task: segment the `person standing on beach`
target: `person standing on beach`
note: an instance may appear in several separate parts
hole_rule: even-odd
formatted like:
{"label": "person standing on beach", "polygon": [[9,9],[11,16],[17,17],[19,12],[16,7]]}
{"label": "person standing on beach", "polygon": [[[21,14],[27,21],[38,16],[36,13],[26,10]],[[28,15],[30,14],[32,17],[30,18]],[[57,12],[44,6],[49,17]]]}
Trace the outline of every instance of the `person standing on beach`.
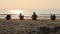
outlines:
{"label": "person standing on beach", "polygon": [[51,21],[53,19],[53,15],[51,15]]}
{"label": "person standing on beach", "polygon": [[24,18],[24,14],[23,16],[21,12],[19,16],[20,20],[23,20]]}
{"label": "person standing on beach", "polygon": [[55,14],[54,16],[53,14],[53,20],[57,19],[56,18]]}
{"label": "person standing on beach", "polygon": [[32,19],[33,20],[37,20],[37,16],[38,17],[35,12],[33,12]]}
{"label": "person standing on beach", "polygon": [[56,18],[56,16],[55,15],[51,15],[51,20],[55,20]]}

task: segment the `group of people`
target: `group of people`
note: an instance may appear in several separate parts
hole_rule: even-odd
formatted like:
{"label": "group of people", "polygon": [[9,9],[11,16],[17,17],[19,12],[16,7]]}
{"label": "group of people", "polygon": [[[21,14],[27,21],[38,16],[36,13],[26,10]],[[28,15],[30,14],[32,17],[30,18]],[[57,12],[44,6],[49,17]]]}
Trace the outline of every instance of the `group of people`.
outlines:
{"label": "group of people", "polygon": [[51,15],[51,20],[55,20],[56,18],[56,16],[55,15]]}
{"label": "group of people", "polygon": [[[38,17],[36,13],[34,11],[32,17],[31,15],[32,20],[37,20]],[[20,20],[24,20],[24,14],[23,16],[21,12],[19,16]],[[55,15],[51,15],[51,20],[55,20],[56,18],[56,16]],[[12,19],[11,18],[11,15],[7,15],[6,18],[8,20]]]}

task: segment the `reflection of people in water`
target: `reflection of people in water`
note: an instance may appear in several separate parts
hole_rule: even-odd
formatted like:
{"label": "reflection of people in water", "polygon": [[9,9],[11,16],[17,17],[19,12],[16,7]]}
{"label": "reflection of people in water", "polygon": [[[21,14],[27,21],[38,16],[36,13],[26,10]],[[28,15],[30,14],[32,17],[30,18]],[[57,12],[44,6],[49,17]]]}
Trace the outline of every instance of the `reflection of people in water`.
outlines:
{"label": "reflection of people in water", "polygon": [[7,15],[6,18],[8,20],[10,20],[11,19],[11,15]]}
{"label": "reflection of people in water", "polygon": [[19,16],[20,20],[23,20],[24,18],[24,14],[23,16],[21,12]]}
{"label": "reflection of people in water", "polygon": [[36,20],[38,16],[37,16],[35,12],[33,12],[32,19],[32,20]]}

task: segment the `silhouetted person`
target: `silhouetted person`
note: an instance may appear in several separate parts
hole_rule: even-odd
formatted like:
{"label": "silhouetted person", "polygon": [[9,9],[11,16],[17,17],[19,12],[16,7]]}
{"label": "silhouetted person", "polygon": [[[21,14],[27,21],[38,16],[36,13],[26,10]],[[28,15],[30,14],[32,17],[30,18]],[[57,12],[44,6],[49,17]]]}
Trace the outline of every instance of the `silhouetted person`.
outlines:
{"label": "silhouetted person", "polygon": [[11,15],[7,15],[6,18],[6,20],[10,20],[11,19]]}
{"label": "silhouetted person", "polygon": [[32,19],[33,20],[37,20],[37,16],[38,17],[35,13],[36,12],[33,12]]}
{"label": "silhouetted person", "polygon": [[56,18],[56,16],[55,15],[51,15],[51,20],[55,20]]}
{"label": "silhouetted person", "polygon": [[20,20],[23,20],[24,18],[24,14],[23,16],[21,12],[19,16]]}
{"label": "silhouetted person", "polygon": [[53,20],[57,19],[56,18],[55,14],[54,16],[53,14]]}
{"label": "silhouetted person", "polygon": [[51,15],[51,20],[53,20],[53,15]]}

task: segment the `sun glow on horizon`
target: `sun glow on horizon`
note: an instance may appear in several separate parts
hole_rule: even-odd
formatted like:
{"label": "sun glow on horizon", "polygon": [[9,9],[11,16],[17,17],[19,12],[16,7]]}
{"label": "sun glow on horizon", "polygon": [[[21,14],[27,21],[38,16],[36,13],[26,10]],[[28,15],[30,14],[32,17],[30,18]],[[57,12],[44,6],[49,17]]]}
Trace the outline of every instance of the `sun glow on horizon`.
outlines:
{"label": "sun glow on horizon", "polygon": [[12,10],[10,11],[14,14],[18,14],[22,13],[23,15],[23,10]]}

